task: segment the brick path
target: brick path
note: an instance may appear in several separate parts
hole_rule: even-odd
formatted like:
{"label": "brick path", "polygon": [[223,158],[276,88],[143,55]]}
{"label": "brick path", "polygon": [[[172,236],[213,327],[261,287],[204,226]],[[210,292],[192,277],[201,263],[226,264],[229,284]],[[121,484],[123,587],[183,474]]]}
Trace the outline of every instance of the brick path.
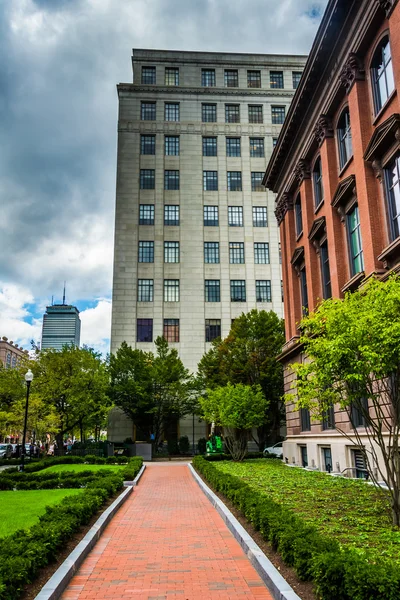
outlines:
{"label": "brick path", "polygon": [[186,465],[155,463],[148,466],[138,486],[105,530],[100,539],[62,596],[62,600],[126,599],[145,600],[210,600],[243,599],[272,600],[272,596],[215,509],[206,498],[192,477]]}

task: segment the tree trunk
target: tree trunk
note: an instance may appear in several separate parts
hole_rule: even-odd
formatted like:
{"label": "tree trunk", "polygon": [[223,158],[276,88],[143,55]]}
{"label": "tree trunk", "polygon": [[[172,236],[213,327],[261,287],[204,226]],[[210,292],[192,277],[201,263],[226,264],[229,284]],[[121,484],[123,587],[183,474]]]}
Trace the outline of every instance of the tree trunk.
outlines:
{"label": "tree trunk", "polygon": [[224,441],[228,450],[232,456],[234,461],[242,461],[245,456],[247,452],[248,435],[248,431],[240,429],[233,428],[223,427],[224,437]]}

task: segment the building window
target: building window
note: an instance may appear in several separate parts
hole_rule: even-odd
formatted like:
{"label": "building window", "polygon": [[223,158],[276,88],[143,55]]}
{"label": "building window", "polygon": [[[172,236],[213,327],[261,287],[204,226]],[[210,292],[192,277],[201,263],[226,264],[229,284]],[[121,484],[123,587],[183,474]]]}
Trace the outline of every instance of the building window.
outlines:
{"label": "building window", "polygon": [[205,302],[220,302],[220,280],[205,280]]}
{"label": "building window", "polygon": [[217,137],[203,137],[202,143],[203,151],[203,156],[217,156]]}
{"label": "building window", "polygon": [[226,138],[226,155],[229,157],[240,157],[241,155],[241,139],[239,138],[228,138],[230,137]]}
{"label": "building window", "polygon": [[206,191],[218,191],[218,172],[216,171],[203,171],[203,190]]}
{"label": "building window", "polygon": [[174,121],[176,122],[180,120],[180,107],[179,103],[165,103],[165,121]]}
{"label": "building window", "polygon": [[151,190],[155,189],[155,170],[153,169],[141,169],[140,172],[140,189],[147,189]]}
{"label": "building window", "polygon": [[301,425],[301,430],[304,431],[310,431],[311,429],[311,425],[310,412],[308,409],[302,408],[300,409]]}
{"label": "building window", "polygon": [[267,207],[263,206],[259,207],[260,206],[253,206],[253,227],[267,227]]}
{"label": "building window", "polygon": [[282,256],[281,243],[279,243],[278,246],[279,262],[279,264],[282,264]]}
{"label": "building window", "polygon": [[142,203],[139,207],[139,225],[154,225],[154,205],[142,205]]}
{"label": "building window", "polygon": [[322,418],[322,429],[325,430],[334,429],[335,427],[335,421],[334,406],[333,404],[323,413]]}
{"label": "building window", "polygon": [[153,342],[153,319],[137,319],[137,342]]}
{"label": "building window", "polygon": [[14,354],[12,357],[12,367],[13,369],[16,368],[17,364],[17,358]]}
{"label": "building window", "polygon": [[221,337],[221,319],[205,319],[205,342],[211,342],[216,339]]}
{"label": "building window", "polygon": [[179,86],[179,68],[174,68],[166,67],[165,70],[165,85],[170,86]]}
{"label": "building window", "polygon": [[372,61],[371,68],[373,87],[375,110],[375,114],[377,114],[395,89],[390,45],[388,37],[385,37],[380,44],[375,52],[374,57]]}
{"label": "building window", "polygon": [[298,85],[299,85],[302,73],[303,72],[292,72],[292,81],[293,89],[297,89]]}
{"label": "building window", "polygon": [[180,251],[179,242],[172,241],[164,241],[164,263],[179,263],[180,259]]}
{"label": "building window", "polygon": [[138,263],[154,263],[154,241],[139,241],[139,250]]}
{"label": "building window", "polygon": [[244,243],[242,242],[230,242],[229,245],[229,250],[230,264],[244,264],[245,260],[244,259]]}
{"label": "building window", "polygon": [[11,368],[11,353],[7,353],[6,360],[6,368]]}
{"label": "building window", "polygon": [[264,158],[265,154],[264,149],[264,138],[250,138],[250,157],[259,158]]}
{"label": "building window", "polygon": [[232,227],[242,227],[243,225],[243,207],[239,206],[229,206],[228,209],[228,225]]}
{"label": "building window", "polygon": [[399,237],[400,233],[400,154],[398,154],[385,170],[385,182],[387,194],[390,231],[390,236],[392,241]]}
{"label": "building window", "polygon": [[367,398],[360,398],[359,403],[356,404],[352,403],[350,409],[350,420],[353,428],[366,427],[367,419],[369,415],[369,407]]}
{"label": "building window", "polygon": [[281,301],[284,302],[284,291],[283,280],[281,280]]}
{"label": "building window", "polygon": [[240,105],[232,104],[226,104],[225,107],[225,122],[228,123],[240,123]]}
{"label": "building window", "polygon": [[272,138],[273,146],[274,149],[277,143],[278,139],[278,138]]}
{"label": "building window", "polygon": [[263,109],[262,105],[249,105],[248,108],[248,117],[249,123],[263,123]]}
{"label": "building window", "polygon": [[230,283],[231,302],[246,302],[246,284],[245,280],[231,280]]}
{"label": "building window", "polygon": [[238,71],[236,70],[230,69],[226,69],[224,73],[224,77],[225,87],[238,87]]}
{"label": "building window", "polygon": [[217,105],[215,104],[202,104],[202,122],[217,122]]}
{"label": "building window", "polygon": [[165,155],[168,156],[179,156],[180,152],[180,140],[179,136],[165,136]]}
{"label": "building window", "polygon": [[155,135],[141,135],[141,155],[155,155]]}
{"label": "building window", "polygon": [[163,335],[164,339],[168,342],[179,342],[179,319],[164,319],[163,328]]}
{"label": "building window", "polygon": [[156,120],[156,102],[141,102],[141,120],[152,121]]}
{"label": "building window", "polygon": [[138,294],[137,298],[138,302],[153,302],[153,279],[138,279]]}
{"label": "building window", "polygon": [[284,83],[283,72],[281,71],[271,71],[270,74],[270,87],[274,89],[280,89],[284,88]]}
{"label": "building window", "polygon": [[150,85],[155,85],[156,83],[156,67],[152,66],[148,66],[150,67],[142,67],[141,78],[141,83],[143,84]]}
{"label": "building window", "polygon": [[165,170],[164,175],[164,189],[167,190],[179,190],[179,170]]}
{"label": "building window", "polygon": [[363,452],[359,449],[354,449],[356,450],[352,450],[353,464],[355,468],[355,472],[356,478],[362,479],[366,479],[368,471],[367,472],[366,464]]}
{"label": "building window", "polygon": [[330,447],[324,447],[323,449],[322,447],[323,466],[325,471],[329,473],[331,473],[333,469],[332,455]]}
{"label": "building window", "polygon": [[265,242],[257,242],[255,243],[254,244],[254,260],[255,264],[269,264],[269,243]]}
{"label": "building window", "polygon": [[307,279],[305,267],[303,267],[300,271],[300,289],[301,293],[302,311],[302,316],[306,316],[308,312],[308,298]]}
{"label": "building window", "polygon": [[251,187],[252,191],[257,192],[264,192],[266,191],[262,183],[264,172],[251,172]]}
{"label": "building window", "polygon": [[204,87],[215,87],[216,85],[215,69],[202,69],[201,78],[201,85]]}
{"label": "building window", "polygon": [[227,172],[227,187],[228,191],[242,191],[242,179],[241,172]]}
{"label": "building window", "polygon": [[179,205],[164,205],[164,226],[179,226],[180,222],[180,209]]}
{"label": "building window", "polygon": [[220,262],[219,253],[219,242],[204,242],[204,262],[206,263],[213,264],[217,264]]}
{"label": "building window", "polygon": [[285,107],[283,106],[272,106],[271,108],[271,112],[272,124],[283,124],[285,117]]}
{"label": "building window", "polygon": [[347,221],[349,244],[350,261],[351,269],[351,274],[354,275],[363,271],[364,267],[362,243],[358,206],[356,205],[347,215]]}
{"label": "building window", "polygon": [[330,274],[329,259],[327,239],[320,246],[320,250],[321,272],[322,276],[323,298],[326,299],[331,298],[332,295],[331,290],[331,279]]}
{"label": "building window", "polygon": [[338,122],[337,129],[337,135],[339,150],[339,158],[340,168],[342,169],[346,164],[353,154],[352,145],[352,139],[350,119],[349,109],[347,107],[343,112]]}
{"label": "building window", "polygon": [[248,70],[247,73],[247,87],[250,88],[261,88],[261,71],[259,70]]}
{"label": "building window", "polygon": [[256,302],[272,302],[271,287],[271,280],[256,280]]}
{"label": "building window", "polygon": [[179,280],[175,279],[164,279],[164,302],[179,302]]}
{"label": "building window", "polygon": [[316,209],[323,202],[324,196],[323,192],[322,169],[321,158],[319,156],[314,164],[313,173],[313,179],[314,199],[314,203]]}
{"label": "building window", "polygon": [[309,467],[308,466],[308,459],[307,446],[300,446],[301,460],[301,464],[303,468]]}
{"label": "building window", "polygon": [[204,226],[219,226],[219,219],[218,206],[204,206]]}
{"label": "building window", "polygon": [[301,197],[299,193],[296,198],[294,207],[295,209],[295,216],[296,236],[298,237],[302,234],[303,230],[302,213],[301,201]]}

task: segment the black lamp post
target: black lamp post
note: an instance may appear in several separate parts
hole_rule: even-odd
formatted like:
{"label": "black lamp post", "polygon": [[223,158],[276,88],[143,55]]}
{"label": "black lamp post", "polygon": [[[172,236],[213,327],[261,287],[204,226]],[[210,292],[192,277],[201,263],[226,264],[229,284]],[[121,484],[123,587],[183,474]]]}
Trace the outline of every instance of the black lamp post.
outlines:
{"label": "black lamp post", "polygon": [[30,369],[29,369],[25,375],[25,379],[27,387],[26,398],[25,413],[24,424],[22,444],[21,455],[21,463],[20,470],[23,472],[24,468],[26,449],[25,444],[27,428],[28,410],[29,399],[30,389],[30,385],[33,379],[33,374]]}

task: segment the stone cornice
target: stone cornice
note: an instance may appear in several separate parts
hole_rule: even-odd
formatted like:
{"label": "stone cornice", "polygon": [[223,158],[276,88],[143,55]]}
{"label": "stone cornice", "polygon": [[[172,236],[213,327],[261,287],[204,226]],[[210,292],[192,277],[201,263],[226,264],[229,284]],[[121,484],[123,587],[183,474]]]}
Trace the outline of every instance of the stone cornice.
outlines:
{"label": "stone cornice", "polygon": [[364,154],[364,159],[369,162],[379,160],[390,146],[396,142],[400,143],[400,114],[394,113],[377,127],[376,128],[368,144]]}
{"label": "stone cornice", "polygon": [[304,179],[309,179],[311,176],[311,171],[309,163],[304,159],[300,159],[296,166],[294,170],[294,175],[296,179],[299,183],[300,184],[302,183]]}
{"label": "stone cornice", "polygon": [[317,141],[319,148],[326,138],[331,138],[334,136],[334,132],[331,118],[327,115],[321,114],[317,121],[313,131],[313,135]]}
{"label": "stone cornice", "polygon": [[190,95],[221,96],[231,96],[235,97],[240,96],[251,96],[261,100],[266,97],[269,99],[274,98],[291,99],[294,94],[294,90],[284,90],[256,88],[235,88],[199,87],[166,86],[152,85],[146,85],[123,83],[119,83],[117,87],[118,94],[123,93],[134,94],[132,93],[157,94]]}
{"label": "stone cornice", "polygon": [[365,70],[362,62],[360,58],[353,52],[351,52],[348,57],[339,75],[339,80],[341,84],[345,87],[347,95],[349,93],[355,81],[360,81],[365,79]]}
{"label": "stone cornice", "polygon": [[390,16],[396,5],[398,0],[377,0],[377,2],[380,6],[385,12],[387,18]]}
{"label": "stone cornice", "polygon": [[293,209],[293,198],[292,194],[285,192],[278,200],[276,204],[275,213],[276,218],[279,226],[283,220],[287,211]]}
{"label": "stone cornice", "polygon": [[187,133],[193,133],[203,135],[229,135],[233,136],[240,135],[246,135],[258,137],[269,135],[278,135],[279,129],[275,131],[275,127],[269,123],[262,124],[242,123],[203,123],[199,121],[144,121],[121,119],[118,122],[118,132],[132,134],[136,133],[149,134],[158,134],[169,133],[177,135]]}

